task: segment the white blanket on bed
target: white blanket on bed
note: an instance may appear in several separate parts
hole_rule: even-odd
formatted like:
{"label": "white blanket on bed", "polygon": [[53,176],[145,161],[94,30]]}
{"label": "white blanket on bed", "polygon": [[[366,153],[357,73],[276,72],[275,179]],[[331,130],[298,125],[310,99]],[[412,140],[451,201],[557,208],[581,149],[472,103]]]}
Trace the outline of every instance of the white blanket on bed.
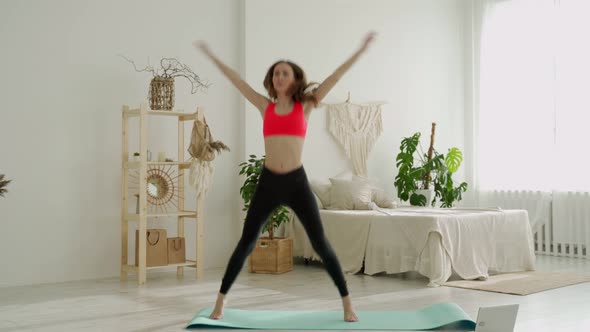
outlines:
{"label": "white blanket on bed", "polygon": [[[320,211],[327,237],[337,254],[345,271],[351,273],[356,273],[361,269],[363,258],[365,262],[365,274],[373,274],[381,272],[394,273],[417,271],[427,276],[436,284],[446,281],[453,270],[464,279],[487,277],[489,270],[504,272],[533,270],[535,261],[532,234],[526,210],[468,209],[442,209],[418,207],[403,207],[395,209],[381,209],[381,211],[338,211],[324,210]],[[298,222],[297,218],[291,226],[291,233],[296,241],[294,255],[318,259]]]}
{"label": "white blanket on bed", "polygon": [[[378,214],[366,215],[367,211],[353,210],[320,210],[324,231],[328,240],[336,253],[338,257],[343,270],[348,273],[356,273],[360,271],[365,257],[365,252],[369,236],[370,222]],[[303,228],[296,216],[286,229],[286,235],[294,238],[294,256],[310,258],[314,260],[320,260],[319,256],[315,253]]]}

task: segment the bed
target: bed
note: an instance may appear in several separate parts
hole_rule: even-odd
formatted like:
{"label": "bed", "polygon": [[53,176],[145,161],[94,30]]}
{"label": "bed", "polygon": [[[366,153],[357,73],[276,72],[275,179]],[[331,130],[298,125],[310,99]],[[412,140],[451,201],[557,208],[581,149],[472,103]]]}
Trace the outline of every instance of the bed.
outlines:
{"label": "bed", "polygon": [[[415,271],[429,278],[429,286],[435,287],[447,281],[454,271],[462,279],[488,278],[490,271],[501,272],[534,271],[535,259],[531,228],[526,210],[476,209],[445,209],[407,206],[391,209],[363,210],[319,210],[326,235],[337,255],[345,272],[350,273],[357,273],[363,270],[365,274],[372,275],[384,272],[390,274]],[[316,260],[320,259],[313,250],[302,226],[296,216],[286,229],[286,235],[294,237],[294,256]]]}

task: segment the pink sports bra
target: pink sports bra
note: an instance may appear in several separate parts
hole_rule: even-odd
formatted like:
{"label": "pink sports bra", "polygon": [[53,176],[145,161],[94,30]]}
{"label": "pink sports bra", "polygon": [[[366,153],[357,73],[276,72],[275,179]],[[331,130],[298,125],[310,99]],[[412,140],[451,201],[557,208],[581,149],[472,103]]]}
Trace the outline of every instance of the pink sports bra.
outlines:
{"label": "pink sports bra", "polygon": [[281,115],[275,113],[275,103],[269,103],[265,111],[263,123],[263,136],[266,137],[276,135],[288,135],[304,137],[306,136],[307,123],[301,102],[295,102],[292,110],[289,114]]}

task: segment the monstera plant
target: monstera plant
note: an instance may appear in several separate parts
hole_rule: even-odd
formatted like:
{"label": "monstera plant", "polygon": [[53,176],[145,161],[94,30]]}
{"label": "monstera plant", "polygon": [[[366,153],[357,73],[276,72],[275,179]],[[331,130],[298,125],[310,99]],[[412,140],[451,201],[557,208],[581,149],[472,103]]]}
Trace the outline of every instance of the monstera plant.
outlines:
{"label": "monstera plant", "polygon": [[[433,123],[433,134],[431,137],[431,144],[427,154],[419,152],[421,134],[418,132],[409,137],[403,138],[400,145],[400,151],[396,158],[396,165],[398,169],[394,184],[398,195],[401,201],[409,201],[411,205],[419,206],[434,205],[438,198],[441,204],[440,206],[445,208],[452,207],[454,203],[462,200],[462,195],[467,189],[467,183],[463,182],[456,186],[453,180],[452,176],[459,168],[463,160],[462,152],[458,148],[454,147],[449,149],[446,155],[440,153],[433,148],[434,125]],[[423,189],[429,189],[431,184],[434,185],[434,196],[430,202],[427,201],[427,197],[418,192]]]}

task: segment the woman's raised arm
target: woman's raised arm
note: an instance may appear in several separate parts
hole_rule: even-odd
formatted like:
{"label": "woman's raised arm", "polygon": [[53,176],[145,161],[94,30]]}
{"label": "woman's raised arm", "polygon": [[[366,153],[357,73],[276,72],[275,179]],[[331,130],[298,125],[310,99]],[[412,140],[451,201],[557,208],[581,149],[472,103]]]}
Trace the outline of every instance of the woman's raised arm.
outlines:
{"label": "woman's raised arm", "polygon": [[357,60],[366,50],[371,42],[375,39],[375,32],[369,32],[366,36],[361,47],[347,60],[341,65],[328,77],[323,81],[315,91],[314,94],[318,103],[322,101],[324,98],[340,79]]}
{"label": "woman's raised arm", "polygon": [[221,71],[233,84],[241,93],[245,98],[258,108],[263,116],[264,112],[270,100],[253,89],[244,81],[236,71],[229,67],[216,56],[213,53],[205,42],[197,41],[192,44],[197,48],[200,49]]}

